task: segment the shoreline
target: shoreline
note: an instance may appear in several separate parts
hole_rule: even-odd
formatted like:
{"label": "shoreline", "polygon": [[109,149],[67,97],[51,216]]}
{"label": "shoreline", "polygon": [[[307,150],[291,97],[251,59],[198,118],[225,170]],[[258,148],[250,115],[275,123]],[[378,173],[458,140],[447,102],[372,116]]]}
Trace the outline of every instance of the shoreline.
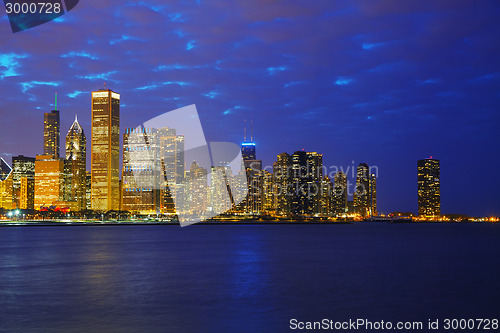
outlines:
{"label": "shoreline", "polygon": [[[320,221],[291,220],[271,221],[250,221],[246,220],[238,221],[206,221],[194,223],[189,225],[251,225],[341,225],[364,224],[474,224],[493,223],[495,222],[469,221],[460,222],[440,221]],[[42,221],[0,221],[0,227],[18,227],[22,226],[31,227],[54,226],[151,226],[155,225],[174,226],[180,226],[180,222],[169,222],[153,221],[149,222],[143,221],[138,222],[130,221]]]}

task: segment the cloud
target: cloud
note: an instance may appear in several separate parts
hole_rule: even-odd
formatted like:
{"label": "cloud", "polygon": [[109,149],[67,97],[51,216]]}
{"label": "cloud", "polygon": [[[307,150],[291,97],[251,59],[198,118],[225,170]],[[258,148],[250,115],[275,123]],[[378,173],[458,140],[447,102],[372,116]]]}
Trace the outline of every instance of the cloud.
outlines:
{"label": "cloud", "polygon": [[417,84],[418,83],[422,85],[436,84],[439,83],[439,79],[431,78],[432,79],[422,80],[417,80]]}
{"label": "cloud", "polygon": [[280,66],[276,67],[269,67],[268,66],[267,71],[269,75],[274,75],[275,73],[284,71],[288,69],[286,66]]}
{"label": "cloud", "polygon": [[127,41],[138,41],[145,42],[146,40],[138,37],[127,35],[122,35],[117,39],[110,40],[109,44],[112,45],[113,45]]}
{"label": "cloud", "polygon": [[110,77],[118,72],[116,71],[108,71],[110,72],[92,74],[82,75],[77,76],[82,79],[93,80],[107,80],[115,82],[118,82]]}
{"label": "cloud", "polygon": [[305,81],[293,81],[285,83],[283,87],[286,88],[297,85],[304,84],[307,82]]}
{"label": "cloud", "polygon": [[185,22],[185,20],[182,13],[172,13],[168,15],[168,16],[171,22]]}
{"label": "cloud", "polygon": [[348,78],[344,77],[339,77],[333,84],[341,86],[348,85],[353,82],[353,79]]}
{"label": "cloud", "polygon": [[71,98],[75,98],[82,94],[87,93],[87,92],[76,90],[71,93],[68,93],[67,96]]}
{"label": "cloud", "polygon": [[92,60],[96,60],[100,59],[96,56],[92,55],[89,53],[85,51],[72,51],[61,55],[61,58],[75,58],[79,57],[84,58],[88,58]]}
{"label": "cloud", "polygon": [[210,99],[214,99],[219,95],[221,94],[219,92],[214,90],[215,91],[211,91],[207,93],[201,94],[204,96]]}
{"label": "cloud", "polygon": [[243,107],[239,105],[237,105],[233,107],[225,110],[223,113],[223,115],[228,115],[234,113],[234,111],[242,109]]}
{"label": "cloud", "polygon": [[162,86],[171,85],[186,86],[191,84],[187,82],[175,81],[168,81],[164,82],[154,83],[149,85],[143,86],[136,88],[136,90],[152,90],[158,88]]}
{"label": "cloud", "polygon": [[28,82],[24,82],[20,83],[20,84],[22,88],[22,92],[25,93],[30,89],[36,86],[52,86],[57,87],[62,84],[60,83],[62,82],[46,81],[30,81]]}
{"label": "cloud", "polygon": [[186,50],[188,50],[188,51],[196,47],[196,41],[194,40],[189,41],[186,45]]}
{"label": "cloud", "polygon": [[370,50],[374,48],[379,47],[383,45],[385,45],[386,44],[382,42],[380,43],[364,43],[362,44],[362,48],[365,50]]}
{"label": "cloud", "polygon": [[0,52],[0,79],[7,77],[16,76],[20,75],[17,70],[22,66],[18,60],[19,59],[29,58],[29,55],[25,54],[10,53],[2,54]]}

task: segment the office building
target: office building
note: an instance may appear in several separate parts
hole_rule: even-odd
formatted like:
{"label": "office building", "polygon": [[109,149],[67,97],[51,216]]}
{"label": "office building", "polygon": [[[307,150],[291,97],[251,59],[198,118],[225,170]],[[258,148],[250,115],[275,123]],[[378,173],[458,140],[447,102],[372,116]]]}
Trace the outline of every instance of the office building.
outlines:
{"label": "office building", "polygon": [[0,157],[0,181],[1,181],[5,180],[12,170],[10,166],[8,164],[4,159]]}
{"label": "office building", "polygon": [[378,215],[377,204],[377,181],[376,174],[371,173],[369,178],[370,182],[369,193],[369,205],[370,210],[369,212],[370,216],[376,216]]}
{"label": "office building", "polygon": [[256,158],[256,144],[253,142],[244,142],[241,147],[242,155],[242,156],[245,161],[248,160],[255,160]]}
{"label": "office building", "polygon": [[179,210],[183,210],[184,196],[184,185],[185,163],[185,158],[184,154],[185,148],[185,140],[184,135],[177,135],[176,129],[166,127],[158,130],[157,137],[161,161],[164,172],[164,177],[166,177],[165,189],[162,193],[162,201],[163,211],[170,213],[174,213],[176,209]]}
{"label": "office building", "polygon": [[92,209],[100,211],[115,210],[119,210],[120,200],[119,167],[120,149],[120,136],[119,132],[120,110],[120,94],[108,89],[102,89],[92,92],[92,129],[91,152],[91,191]]}
{"label": "office building", "polygon": [[83,129],[78,122],[77,116],[69,130],[66,137],[66,159],[70,165],[71,170],[70,173],[71,177],[70,194],[69,192],[70,200],[75,202],[75,207],[77,211],[85,210],[87,201],[86,190],[86,138]]}
{"label": "office building", "polygon": [[321,189],[321,181],[323,177],[322,170],[322,155],[315,152],[296,151],[291,157],[291,215],[304,215],[309,216],[319,214],[321,211],[320,207]]}
{"label": "office building", "polygon": [[319,202],[319,205],[317,214],[321,216],[332,216],[333,212],[333,202],[332,198],[333,190],[333,184],[328,176],[323,176],[323,180],[322,178],[321,182]]}
{"label": "office building", "polygon": [[123,137],[123,160],[122,179],[123,183],[122,198],[123,210],[141,214],[154,214],[162,212],[161,197],[161,188],[164,184],[164,176],[157,137],[158,131],[153,128],[126,128]]}
{"label": "office building", "polygon": [[210,188],[210,204],[211,210],[215,215],[224,213],[232,209],[234,200],[231,196],[232,195],[230,190],[233,176],[232,175],[232,171],[230,167],[226,165],[220,165],[211,167]]}
{"label": "office building", "polygon": [[37,155],[35,163],[35,196],[34,203],[35,209],[39,210],[43,207],[67,207],[71,210],[75,210],[74,203],[70,202],[69,190],[71,187],[71,165],[67,160],[60,158],[56,158],[52,155]]}
{"label": "office building", "polygon": [[245,171],[246,173],[248,190],[245,202],[245,214],[250,215],[259,215],[262,210],[262,180],[261,176],[262,166],[262,160],[248,159],[244,161]]}
{"label": "office building", "polygon": [[418,171],[417,177],[418,181],[418,210],[419,216],[426,217],[437,217],[441,215],[440,194],[440,161],[431,157],[423,160],[419,160],[417,165]]}
{"label": "office building", "polygon": [[292,164],[291,156],[286,153],[282,153],[277,156],[277,160],[273,164],[273,193],[275,209],[277,215],[284,216],[288,216],[291,211],[291,198],[292,194],[291,190],[292,182],[291,172]]}
{"label": "office building", "polygon": [[207,177],[208,173],[206,169],[198,165],[197,161],[193,161],[189,170],[189,172],[186,172],[186,190],[185,199],[188,204],[189,209],[189,213],[195,215],[206,215],[208,205],[207,204],[208,199],[207,195],[208,189],[208,179]]}
{"label": "office building", "polygon": [[340,171],[335,174],[334,179],[334,187],[332,196],[333,212],[334,216],[342,216],[347,214],[347,201],[348,197],[347,184],[347,178],[346,174]]}
{"label": "office building", "polygon": [[276,210],[274,204],[275,206],[274,190],[273,186],[274,180],[273,174],[266,170],[261,171],[262,189],[262,213],[266,215],[274,215]]}
{"label": "office building", "polygon": [[85,176],[86,182],[86,189],[85,187],[86,193],[86,210],[90,210],[92,209],[91,204],[91,173],[90,171],[86,171],[86,178]]}
{"label": "office building", "polygon": [[44,113],[44,145],[43,149],[44,155],[51,155],[57,158],[60,156],[60,116],[58,110],[53,110],[49,113]]}
{"label": "office building", "polygon": [[[34,189],[35,167],[35,158],[20,155],[12,157],[12,169],[13,179],[12,177],[13,187],[12,191],[13,197],[13,207],[25,209],[34,209]],[[25,178],[23,191],[24,195],[24,201],[21,200],[23,177]]]}
{"label": "office building", "polygon": [[7,209],[13,209],[12,182],[12,177],[13,177],[11,168],[3,158],[0,158],[0,208]]}
{"label": "office building", "polygon": [[[308,214],[313,215],[322,214],[324,211],[323,207],[321,207],[321,199],[323,188],[323,172],[322,154],[315,152],[307,152],[307,179],[308,177],[307,185],[308,207]],[[324,184],[326,186],[330,189],[324,189],[330,192],[331,186],[326,184],[331,182],[328,178],[328,182]]]}

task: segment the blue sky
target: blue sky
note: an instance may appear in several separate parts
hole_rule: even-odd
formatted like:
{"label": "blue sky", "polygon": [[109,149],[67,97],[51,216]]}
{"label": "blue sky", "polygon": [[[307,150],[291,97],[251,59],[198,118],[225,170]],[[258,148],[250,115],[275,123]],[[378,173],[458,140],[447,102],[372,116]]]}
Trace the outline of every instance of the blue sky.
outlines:
{"label": "blue sky", "polygon": [[22,154],[32,156],[42,152],[43,113],[53,109],[54,92],[58,92],[58,106],[61,111],[63,138],[76,113],[89,138],[90,134],[90,92],[105,86],[122,94],[121,127],[134,127],[153,117],[179,107],[196,104],[208,141],[242,142],[243,121],[253,119],[258,158],[270,166],[278,153],[303,149],[323,153],[325,166],[348,166],[364,162],[379,167],[379,207],[382,212],[416,211],[416,160],[432,156],[441,160],[442,212],[478,215],[500,214],[498,168],[500,85],[500,3],[496,1],[292,1],[132,1],[103,1],[86,0],[58,20],[13,35],[3,10],[0,15],[0,155],[10,162],[10,155]]}

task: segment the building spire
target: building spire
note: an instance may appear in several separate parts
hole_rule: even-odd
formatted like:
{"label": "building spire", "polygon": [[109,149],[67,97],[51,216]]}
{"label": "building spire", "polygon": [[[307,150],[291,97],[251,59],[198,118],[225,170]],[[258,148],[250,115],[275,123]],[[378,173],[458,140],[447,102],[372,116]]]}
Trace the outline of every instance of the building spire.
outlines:
{"label": "building spire", "polygon": [[75,122],[78,123],[77,114],[75,114]]}
{"label": "building spire", "polygon": [[253,142],[253,116],[251,119],[251,125],[250,138],[250,142]]}
{"label": "building spire", "polygon": [[246,118],[244,121],[244,142],[246,142],[246,129],[247,131],[246,124]]}

